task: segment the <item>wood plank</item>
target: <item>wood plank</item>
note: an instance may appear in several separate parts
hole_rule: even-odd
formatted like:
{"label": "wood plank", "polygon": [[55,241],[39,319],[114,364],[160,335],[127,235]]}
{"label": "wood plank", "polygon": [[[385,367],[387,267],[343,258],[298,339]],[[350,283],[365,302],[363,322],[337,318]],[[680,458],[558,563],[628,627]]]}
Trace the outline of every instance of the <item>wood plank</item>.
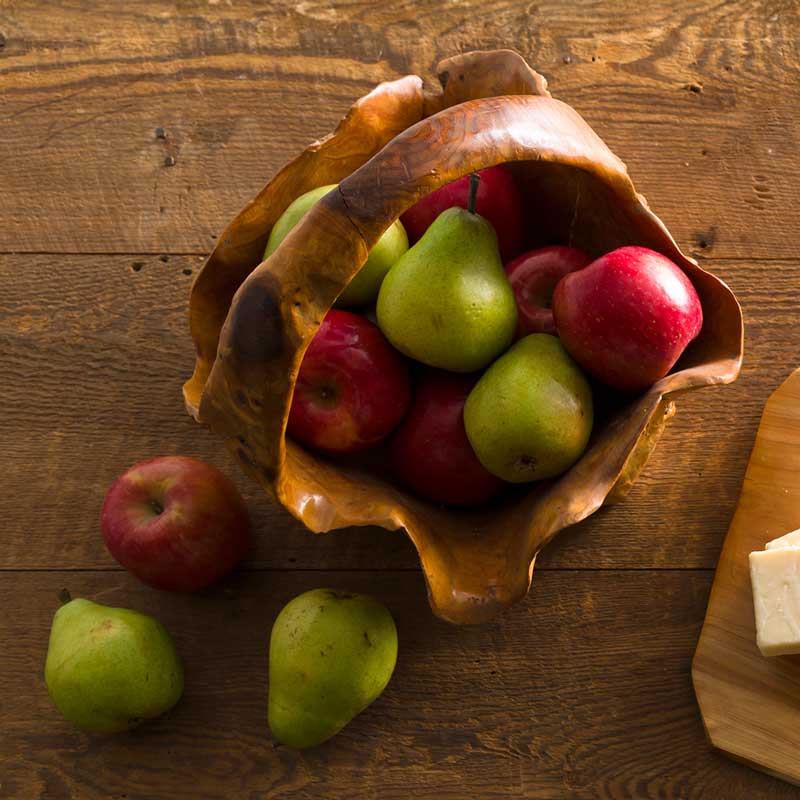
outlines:
{"label": "wood plank", "polygon": [[[0,705],[0,779],[4,795],[18,799],[145,800],[171,799],[364,797],[453,799],[552,798],[786,798],[796,796],[793,788],[720,757],[707,745],[688,679],[690,656],[701,622],[710,582],[709,572],[539,572],[530,599],[490,625],[460,629],[435,620],[428,610],[420,575],[413,573],[262,573],[239,576],[215,590],[194,596],[167,595],[148,590],[126,575],[87,573],[10,573],[0,581],[0,632],[6,667]],[[333,741],[303,754],[271,743],[266,725],[267,645],[271,624],[281,605],[300,591],[325,585],[375,593],[396,616],[401,649],[395,676],[383,696]],[[188,671],[185,698],[171,714],[131,734],[102,739],[77,734],[52,708],[41,677],[51,616],[61,587],[107,604],[128,606],[157,615],[174,635]]]}
{"label": "wood plank", "polygon": [[[0,358],[6,370],[0,383],[0,406],[4,411],[0,465],[6,490],[0,494],[0,517],[8,521],[0,545],[0,568],[111,568],[115,564],[106,553],[96,527],[103,496],[113,478],[133,462],[162,453],[178,452],[209,459],[233,477],[246,495],[257,533],[257,545],[248,566],[262,568],[416,569],[417,556],[403,534],[360,528],[314,537],[245,480],[216,437],[193,423],[183,411],[179,389],[194,363],[185,318],[190,272],[200,263],[197,257],[45,256],[0,256]],[[713,567],[732,513],[764,400],[799,360],[800,334],[795,315],[800,264],[788,262],[708,262],[737,293],[745,308],[747,345],[743,375],[733,386],[705,389],[678,399],[678,412],[628,499],[560,535],[537,562],[537,569],[580,567]]]}
{"label": "wood plank", "polygon": [[5,147],[0,150],[0,179],[3,187],[0,251],[207,253],[216,234],[273,173],[310,141],[328,132],[352,102],[378,82],[414,71],[431,77],[438,59],[469,48],[515,47],[548,78],[555,95],[574,105],[628,164],[635,181],[686,250],[722,257],[793,258],[800,212],[794,198],[800,170],[796,157],[800,10],[795,2],[771,6],[744,1],[672,0],[657,4],[620,0],[612,5],[548,0],[531,5],[499,0],[376,4],[362,0],[345,3],[207,3],[196,0],[168,6],[149,0],[124,9],[110,0],[66,5],[55,15],[45,0],[6,4],[0,17],[0,109]]}
{"label": "wood plank", "polygon": [[748,553],[763,549],[768,541],[800,527],[800,370],[796,371],[775,391],[766,404],[735,515],[724,544],[692,670],[696,693],[708,734],[714,745],[727,753],[796,784],[800,784],[800,743],[796,735],[800,720],[800,661],[794,656],[763,658],[757,646]]}

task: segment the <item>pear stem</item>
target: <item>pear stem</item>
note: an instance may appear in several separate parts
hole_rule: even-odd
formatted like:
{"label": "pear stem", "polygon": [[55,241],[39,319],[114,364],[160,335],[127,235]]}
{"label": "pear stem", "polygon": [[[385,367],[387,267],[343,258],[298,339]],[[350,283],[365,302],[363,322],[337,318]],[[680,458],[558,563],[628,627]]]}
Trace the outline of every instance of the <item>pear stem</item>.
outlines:
{"label": "pear stem", "polygon": [[471,173],[470,176],[469,190],[467,210],[471,213],[475,214],[475,209],[477,192],[480,179],[480,175],[476,173]]}
{"label": "pear stem", "polygon": [[73,599],[68,589],[65,588],[60,591],[58,596],[60,601],[62,605],[68,604]]}

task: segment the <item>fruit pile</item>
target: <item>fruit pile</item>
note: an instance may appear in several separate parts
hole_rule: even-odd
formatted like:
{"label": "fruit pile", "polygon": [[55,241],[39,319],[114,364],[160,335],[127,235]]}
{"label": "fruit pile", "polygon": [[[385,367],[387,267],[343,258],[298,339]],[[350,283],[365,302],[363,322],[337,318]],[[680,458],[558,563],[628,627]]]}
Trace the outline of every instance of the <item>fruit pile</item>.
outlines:
{"label": "fruit pile", "polygon": [[[595,258],[574,247],[557,244],[523,253],[527,236],[522,196],[509,169],[499,165],[457,180],[424,197],[389,227],[321,325],[307,349],[298,374],[286,430],[295,441],[329,455],[353,453],[385,443],[396,479],[417,494],[442,505],[464,506],[482,503],[498,494],[504,486],[558,477],[580,458],[590,439],[594,419],[593,386],[604,385],[623,394],[644,390],[668,373],[703,326],[699,295],[683,271],[665,256],[641,246],[625,246]],[[303,195],[288,207],[271,232],[264,256],[270,255],[310,208],[336,186],[325,186]]]}

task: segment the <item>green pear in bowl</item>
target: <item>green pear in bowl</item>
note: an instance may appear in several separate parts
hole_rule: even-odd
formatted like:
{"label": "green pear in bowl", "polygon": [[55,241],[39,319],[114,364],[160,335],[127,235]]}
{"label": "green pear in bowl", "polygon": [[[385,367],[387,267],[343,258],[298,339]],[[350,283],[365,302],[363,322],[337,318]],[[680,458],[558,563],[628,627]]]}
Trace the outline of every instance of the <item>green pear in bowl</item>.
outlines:
{"label": "green pear in bowl", "polygon": [[398,648],[396,628],[392,616],[384,606],[369,596],[327,589],[316,589],[300,595],[289,602],[277,616],[270,638],[268,718],[272,734],[279,742],[295,748],[308,748],[319,744],[332,737],[379,696],[388,684],[395,666]]}
{"label": "green pear in bowl", "polygon": [[456,372],[472,372],[484,368],[510,345],[517,323],[517,309],[513,291],[502,264],[496,234],[490,223],[473,211],[477,181],[472,179],[469,209],[453,207],[442,212],[421,237],[392,267],[381,286],[377,306],[377,318],[379,327],[395,348],[412,358],[428,365]]}
{"label": "green pear in bowl", "polygon": [[[343,308],[358,308],[374,303],[377,297],[382,281],[392,266],[408,249],[408,238],[401,222],[397,219],[385,232],[370,252],[366,262],[337,299],[336,306]],[[275,224],[270,233],[264,255],[265,260],[276,249],[286,236],[305,215],[313,205],[332,190],[336,188],[338,184],[332,184],[319,187],[303,194],[290,204]]]}
{"label": "green pear in bowl", "polygon": [[506,481],[519,483],[553,477],[565,471],[581,456],[587,446],[593,423],[593,405],[591,389],[586,378],[555,336],[547,334],[532,334],[520,340],[488,368],[468,396],[464,410],[464,423],[468,438],[479,460],[487,470]]}
{"label": "green pear in bowl", "polygon": [[128,730],[171,709],[179,700],[183,691],[183,668],[171,637],[160,623],[153,618],[131,610],[104,606],[85,599],[72,599],[56,612],[52,625],[45,669],[45,679],[50,697],[66,719],[82,730],[95,733],[110,733]]}

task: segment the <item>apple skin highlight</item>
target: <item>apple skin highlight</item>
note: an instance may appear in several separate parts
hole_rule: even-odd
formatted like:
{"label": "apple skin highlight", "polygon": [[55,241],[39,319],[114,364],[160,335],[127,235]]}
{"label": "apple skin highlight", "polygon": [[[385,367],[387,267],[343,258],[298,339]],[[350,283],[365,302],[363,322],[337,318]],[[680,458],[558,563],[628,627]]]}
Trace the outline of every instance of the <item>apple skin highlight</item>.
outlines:
{"label": "apple skin highlight", "polygon": [[702,328],[703,314],[700,299],[688,277],[675,263],[659,253],[641,246],[626,246],[603,255],[581,270],[569,274],[557,284],[553,297],[553,309],[557,332],[568,352],[584,369],[609,386],[626,391],[644,390],[666,375]]}

